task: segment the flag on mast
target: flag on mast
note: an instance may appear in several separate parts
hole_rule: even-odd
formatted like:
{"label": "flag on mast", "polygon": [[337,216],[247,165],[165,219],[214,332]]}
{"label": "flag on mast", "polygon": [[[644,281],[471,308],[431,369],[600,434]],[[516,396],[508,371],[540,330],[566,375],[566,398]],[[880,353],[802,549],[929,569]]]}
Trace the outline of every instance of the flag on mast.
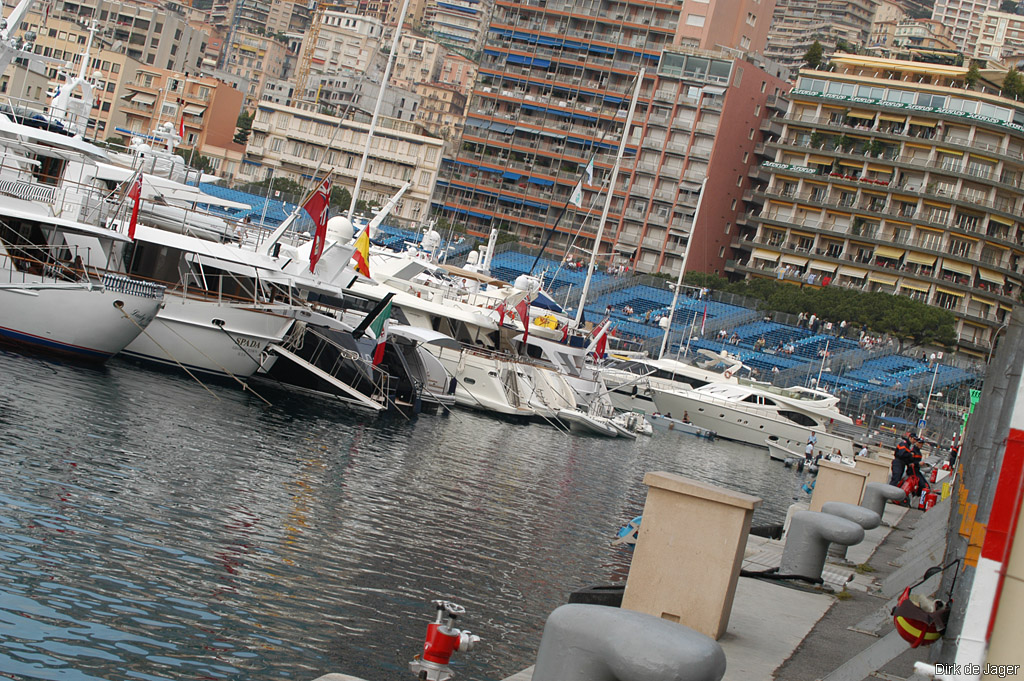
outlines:
{"label": "flag on mast", "polygon": [[582,178],[575,186],[569,199],[569,203],[570,203],[578,208],[582,208],[583,199]]}
{"label": "flag on mast", "polygon": [[184,141],[185,134],[184,117],[184,109],[181,114],[179,119],[178,130],[178,134],[180,138]]}
{"label": "flag on mast", "polygon": [[357,262],[355,268],[357,272],[370,279],[369,260],[369,226],[367,226],[360,234],[355,243],[355,249],[351,257]]}
{"label": "flag on mast", "polygon": [[592,157],[586,167],[585,171],[587,175],[587,185],[593,185],[594,173],[594,158]]}
{"label": "flag on mast", "polygon": [[701,329],[700,331],[702,337],[705,331],[705,325],[707,317],[707,303],[705,302],[702,319],[701,325]]}
{"label": "flag on mast", "polygon": [[389,300],[386,306],[368,327],[373,330],[377,343],[373,358],[372,365],[377,366],[382,362],[384,355],[387,336],[387,331],[391,315],[392,306]]}
{"label": "flag on mast", "polygon": [[329,214],[329,204],[331,188],[331,177],[329,173],[303,203],[302,207],[315,223],[315,230],[310,255],[310,272],[315,272],[315,267],[323,252],[325,245],[326,231]]}
{"label": "flag on mast", "polygon": [[529,307],[530,305],[528,299],[524,298],[515,307],[518,316],[524,328],[523,339],[524,345],[529,335]]}
{"label": "flag on mast", "polygon": [[136,175],[134,181],[127,193],[127,197],[131,198],[134,202],[130,219],[128,233],[130,239],[134,240],[139,211],[141,200],[142,187],[143,183],[141,170]]}

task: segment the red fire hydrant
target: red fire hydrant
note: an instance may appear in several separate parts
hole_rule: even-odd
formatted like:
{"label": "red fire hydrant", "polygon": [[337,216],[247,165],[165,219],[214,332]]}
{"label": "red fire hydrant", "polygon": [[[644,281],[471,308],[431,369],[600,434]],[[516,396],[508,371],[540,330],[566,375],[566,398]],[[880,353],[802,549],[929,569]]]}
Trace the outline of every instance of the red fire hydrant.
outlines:
{"label": "red fire hydrant", "polygon": [[456,651],[469,652],[481,639],[467,631],[462,631],[454,627],[455,619],[466,612],[460,605],[445,600],[433,600],[437,610],[435,621],[428,625],[422,656],[417,655],[410,663],[410,669],[422,681],[449,681],[454,675],[448,665],[452,654]]}

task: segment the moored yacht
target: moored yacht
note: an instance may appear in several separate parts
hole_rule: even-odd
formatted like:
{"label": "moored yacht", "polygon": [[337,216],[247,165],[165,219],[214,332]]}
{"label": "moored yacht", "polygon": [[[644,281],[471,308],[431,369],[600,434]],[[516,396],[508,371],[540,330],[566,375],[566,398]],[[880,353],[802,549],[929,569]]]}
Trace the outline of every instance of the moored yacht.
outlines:
{"label": "moored yacht", "polygon": [[[26,212],[16,211],[10,204],[18,200],[6,195],[0,203],[0,333],[6,341],[90,360],[103,361],[122,350],[150,325],[164,299],[163,286],[95,269],[87,264],[79,247],[87,242],[86,250],[108,252],[118,236],[84,224],[52,217],[40,219]],[[4,185],[0,184],[0,194],[5,194]]]}
{"label": "moored yacht", "polygon": [[766,447],[765,439],[770,438],[786,448],[802,451],[812,434],[817,438],[815,453],[831,454],[837,450],[844,456],[853,456],[853,442],[848,438],[828,432],[834,422],[851,423],[851,419],[838,411],[838,398],[822,391],[805,388],[782,388],[746,381],[734,384],[710,384],[692,390],[682,389],[668,390],[652,386],[653,398],[659,413],[680,417],[684,415],[695,425],[714,431],[721,437],[761,447]]}

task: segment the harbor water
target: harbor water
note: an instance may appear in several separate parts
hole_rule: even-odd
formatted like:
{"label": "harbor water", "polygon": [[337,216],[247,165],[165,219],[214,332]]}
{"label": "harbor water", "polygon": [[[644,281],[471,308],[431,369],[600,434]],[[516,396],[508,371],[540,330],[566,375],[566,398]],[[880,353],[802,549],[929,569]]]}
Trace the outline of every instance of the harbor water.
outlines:
{"label": "harbor water", "polygon": [[763,497],[754,524],[780,523],[804,479],[756,448],[665,433],[633,441],[564,435],[546,424],[517,424],[466,411],[416,417],[375,416],[270,388],[258,387],[271,406],[229,384],[201,386],[185,376],[152,370],[116,359],[100,369],[2,351],[0,358],[0,677],[78,681],[97,679],[311,679],[333,670],[377,681],[412,678],[406,664],[420,649],[435,597],[454,600],[468,609],[460,625],[483,638],[478,649],[454,658],[457,679],[499,679],[532,664],[546,615],[580,587],[624,581],[630,551],[609,545],[619,528],[643,510],[645,472],[662,469]]}

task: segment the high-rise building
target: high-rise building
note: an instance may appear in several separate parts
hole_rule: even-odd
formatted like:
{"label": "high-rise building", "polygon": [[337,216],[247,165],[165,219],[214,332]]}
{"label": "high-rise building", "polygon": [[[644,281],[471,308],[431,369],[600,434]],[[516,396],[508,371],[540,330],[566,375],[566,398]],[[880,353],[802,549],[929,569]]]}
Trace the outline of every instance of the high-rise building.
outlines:
{"label": "high-rise building", "polygon": [[492,0],[426,0],[423,7],[422,29],[433,35],[443,44],[460,51],[464,54],[474,54],[481,49],[494,4]]}
{"label": "high-rise building", "polygon": [[841,42],[853,47],[867,46],[875,10],[876,0],[778,0],[775,6],[767,43],[764,53],[766,57],[791,67],[799,67],[803,62],[803,57],[816,40],[825,48],[825,53],[832,53]]}
{"label": "high-rise building", "polygon": [[978,28],[980,24],[982,15],[989,10],[999,10],[1002,0],[936,0],[931,18],[938,21],[949,29],[951,38],[958,49],[966,54],[974,54],[978,34]]}
{"label": "high-rise building", "polygon": [[201,64],[206,46],[206,33],[191,26],[186,14],[164,7],[161,3],[136,0],[77,0],[73,2],[66,0],[57,2],[45,20],[43,9],[29,14],[30,21],[45,25],[37,30],[38,35],[60,39],[60,33],[47,24],[50,18],[62,18],[80,22],[83,26],[94,20],[98,22],[99,30],[97,38],[99,43],[115,52],[121,52],[143,64],[180,71],[197,70]]}
{"label": "high-rise building", "polygon": [[1016,61],[1024,52],[1024,16],[990,10],[983,13],[979,26],[977,39],[974,54],[975,58],[988,60],[1006,66],[1018,66]]}
{"label": "high-rise building", "polygon": [[732,244],[736,257],[729,270],[750,277],[772,277],[808,286],[834,286],[906,296],[953,312],[961,350],[984,356],[1021,293],[1024,258],[1024,103],[998,95],[999,84],[966,88],[967,68],[851,55],[833,56],[828,69],[801,71],[786,113],[771,123],[780,127],[780,137],[766,145],[772,159],[760,167],[766,182],[749,194],[751,208]]}
{"label": "high-rise building", "polygon": [[[446,164],[435,192],[434,207],[445,217],[482,236],[496,227],[526,242],[541,243],[548,229],[558,225],[550,246],[554,252],[566,253],[578,232],[576,244],[589,249],[594,242],[614,159],[623,135],[628,143],[599,250],[607,261],[630,262],[647,271],[678,269],[703,176],[711,176],[708,215],[716,214],[712,232],[725,230],[728,219],[716,220],[738,208],[748,165],[754,162],[754,149],[760,140],[759,117],[767,116],[767,99],[787,86],[750,63],[718,52],[673,47],[679,42],[710,42],[712,37],[765,26],[767,15],[748,22],[745,15],[763,6],[745,2],[741,14],[725,12],[713,2],[690,6],[583,0],[557,6],[497,0],[468,110],[461,148]],[[596,168],[579,208],[567,203],[590,160]],[[642,67],[647,72],[631,128],[624,126],[636,78]],[[709,269],[724,261],[724,250],[710,247],[722,237],[709,237],[705,252]],[[716,144],[715,133],[728,124],[728,140]],[[727,179],[720,189],[716,173]]]}

